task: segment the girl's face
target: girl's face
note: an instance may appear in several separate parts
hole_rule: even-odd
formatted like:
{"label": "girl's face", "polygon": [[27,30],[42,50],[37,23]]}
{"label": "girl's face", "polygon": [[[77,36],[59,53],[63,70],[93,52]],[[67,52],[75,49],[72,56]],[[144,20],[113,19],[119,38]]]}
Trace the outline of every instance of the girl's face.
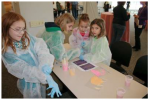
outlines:
{"label": "girl's face", "polygon": [[101,29],[97,24],[93,24],[91,28],[91,31],[94,36],[98,36],[100,34],[101,30]]}
{"label": "girl's face", "polygon": [[88,28],[89,24],[89,22],[87,22],[81,21],[78,27],[79,27],[79,31],[81,32],[85,32]]}
{"label": "girl's face", "polygon": [[73,30],[73,28],[74,22],[73,22],[66,24],[66,30],[64,31],[68,31],[66,32],[71,31]]}
{"label": "girl's face", "polygon": [[20,41],[22,37],[25,32],[25,23],[21,20],[19,21],[17,21],[12,24],[9,29],[9,34],[11,38],[15,41]]}

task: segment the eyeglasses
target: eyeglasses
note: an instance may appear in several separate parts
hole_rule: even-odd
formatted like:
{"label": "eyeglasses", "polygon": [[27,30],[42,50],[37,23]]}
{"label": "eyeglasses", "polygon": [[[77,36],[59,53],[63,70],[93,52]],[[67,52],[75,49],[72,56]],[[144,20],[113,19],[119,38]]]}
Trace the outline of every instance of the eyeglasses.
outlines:
{"label": "eyeglasses", "polygon": [[28,31],[25,29],[22,30],[18,29],[14,29],[10,27],[11,29],[19,33],[24,32]]}

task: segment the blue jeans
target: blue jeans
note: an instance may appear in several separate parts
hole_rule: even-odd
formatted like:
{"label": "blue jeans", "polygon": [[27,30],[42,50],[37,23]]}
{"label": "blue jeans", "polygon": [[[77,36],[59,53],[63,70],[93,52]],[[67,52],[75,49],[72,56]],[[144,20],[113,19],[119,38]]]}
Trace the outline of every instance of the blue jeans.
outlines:
{"label": "blue jeans", "polygon": [[76,5],[72,5],[72,14],[75,19],[77,19],[78,15],[77,17],[77,10]]}
{"label": "blue jeans", "polygon": [[124,33],[126,26],[125,26],[118,24],[113,24],[113,33],[111,43],[112,44],[117,41],[120,41]]}

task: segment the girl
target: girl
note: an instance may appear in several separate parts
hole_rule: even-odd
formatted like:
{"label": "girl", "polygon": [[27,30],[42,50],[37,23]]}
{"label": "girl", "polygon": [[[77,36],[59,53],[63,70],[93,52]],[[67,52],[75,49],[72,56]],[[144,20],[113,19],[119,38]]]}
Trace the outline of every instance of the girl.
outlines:
{"label": "girl", "polygon": [[88,52],[86,46],[89,42],[89,35],[90,29],[89,25],[90,21],[88,14],[82,14],[79,20],[79,22],[78,27],[74,28],[72,34],[69,38],[69,42],[72,48],[82,48],[82,45],[85,53]]}
{"label": "girl", "polygon": [[106,32],[105,27],[104,20],[100,19],[96,19],[92,21],[90,27],[90,39],[89,50],[90,52],[84,55],[80,56],[80,59],[83,60],[83,59],[90,62],[97,63],[101,62],[104,63],[109,66],[110,65],[111,57],[112,55],[110,51],[109,46],[107,39],[105,35],[105,30]]}
{"label": "girl", "polygon": [[17,86],[22,94],[24,98],[41,98],[46,96],[44,90],[45,92],[46,85],[48,82],[49,88],[52,88],[51,95],[52,98],[56,92],[57,96],[61,95],[57,83],[55,83],[50,75],[54,60],[54,56],[50,54],[45,43],[42,39],[37,38],[27,34],[26,29],[26,24],[25,20],[22,16],[18,14],[13,12],[5,13],[2,17],[2,44],[3,42],[2,49],[2,59],[6,68],[7,68],[8,72],[18,78],[19,78],[17,82]]}
{"label": "girl", "polygon": [[55,57],[56,60],[61,61],[63,60],[61,59],[68,58],[66,59],[70,60],[74,58],[79,57],[80,53],[80,49],[78,48],[67,51],[65,51],[64,45],[63,47],[65,37],[64,33],[68,33],[68,31],[72,31],[72,28],[75,22],[75,19],[68,13],[66,13],[62,15],[55,20],[55,23],[51,22],[45,24],[46,28],[46,32],[45,30],[44,32],[41,36],[45,41],[50,51]]}

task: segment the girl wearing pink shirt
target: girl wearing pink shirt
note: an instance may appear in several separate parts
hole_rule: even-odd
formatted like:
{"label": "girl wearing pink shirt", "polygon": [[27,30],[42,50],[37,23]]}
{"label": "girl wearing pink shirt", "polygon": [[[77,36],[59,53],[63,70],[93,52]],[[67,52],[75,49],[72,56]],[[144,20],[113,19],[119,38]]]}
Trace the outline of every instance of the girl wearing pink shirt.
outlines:
{"label": "girl wearing pink shirt", "polygon": [[69,44],[70,44],[72,48],[79,48],[82,49],[80,48],[84,49],[84,53],[87,53],[88,52],[88,48],[86,47],[89,42],[89,38],[90,26],[89,28],[90,20],[88,14],[82,14],[79,20],[79,22],[78,27],[74,28],[72,34],[69,38]]}

